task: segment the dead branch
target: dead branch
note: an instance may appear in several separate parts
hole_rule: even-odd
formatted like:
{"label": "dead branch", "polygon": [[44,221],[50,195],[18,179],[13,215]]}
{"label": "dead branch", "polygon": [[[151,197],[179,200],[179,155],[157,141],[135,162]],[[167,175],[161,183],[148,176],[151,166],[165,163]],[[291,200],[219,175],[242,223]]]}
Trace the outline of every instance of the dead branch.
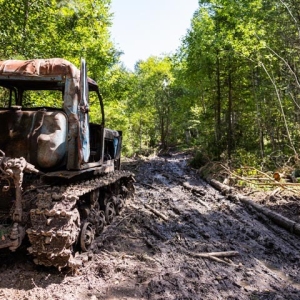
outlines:
{"label": "dead branch", "polygon": [[232,192],[233,188],[221,183],[221,182],[218,181],[214,179],[211,179],[209,183],[215,188],[219,191],[224,195],[230,194]]}
{"label": "dead branch", "polygon": [[151,205],[145,204],[144,203],[145,208],[146,208],[156,215],[157,216],[161,218],[166,221],[168,221],[168,217],[158,211],[150,206]]}
{"label": "dead branch", "polygon": [[208,257],[212,256],[217,257],[230,257],[239,255],[239,252],[235,251],[226,251],[224,252],[216,252],[200,253],[194,253],[192,254],[196,257]]}
{"label": "dead branch", "polygon": [[204,258],[209,258],[215,261],[224,263],[228,265],[234,266],[238,266],[236,264],[227,262],[227,261],[221,259],[214,256],[209,256]]}
{"label": "dead branch", "polygon": [[204,201],[200,199],[196,199],[196,203],[197,202],[204,206],[208,209],[211,209],[209,205]]}
{"label": "dead branch", "polygon": [[[264,181],[273,180],[268,177],[241,177],[240,176],[241,180],[250,181]],[[233,176],[237,177],[234,175],[233,175]]]}
{"label": "dead branch", "polygon": [[[285,217],[259,204],[258,204],[251,199],[245,196],[238,193],[235,193],[235,198],[238,198],[241,202],[250,206],[254,208],[268,217],[276,224],[289,231],[298,235],[300,235],[300,224]],[[227,195],[231,194],[234,190],[232,188],[221,183],[216,180],[212,179],[210,182],[213,187]]]}
{"label": "dead branch", "polygon": [[233,263],[228,262],[219,258],[220,257],[230,257],[239,255],[239,252],[235,251],[218,252],[200,253],[196,253],[186,250],[185,249],[181,247],[184,252],[189,255],[194,257],[201,258],[208,258],[216,261],[219,262],[225,263],[225,264],[233,266],[238,266]]}
{"label": "dead branch", "polygon": [[[260,183],[254,183],[253,181],[254,179],[249,178],[241,176],[238,175],[232,172],[231,171],[230,169],[225,166],[221,164],[221,165],[231,176],[249,183],[259,185],[276,185],[282,187],[284,190],[286,185],[286,183],[282,183],[275,181],[276,180],[267,174],[254,168],[253,169],[257,172],[264,175],[265,176],[264,180],[268,180],[272,182]],[[261,181],[263,179],[259,179],[261,180],[256,179],[257,181]]]}
{"label": "dead branch", "polygon": [[264,185],[275,186],[279,186],[283,188],[285,188],[285,186],[296,186],[300,187],[300,183],[295,183],[287,182],[283,183],[277,182],[271,182],[267,183],[254,183],[257,185]]}
{"label": "dead branch", "polygon": [[277,188],[271,192],[269,196],[275,196],[279,191],[280,193],[280,188]]}
{"label": "dead branch", "polygon": [[242,167],[242,169],[251,170],[255,170],[255,172],[264,176],[270,180],[274,181],[274,178],[269,175],[266,173],[260,170],[253,167]]}
{"label": "dead branch", "polygon": [[[300,183],[281,182],[277,181],[278,177],[276,176],[273,178],[267,174],[255,168],[251,167],[242,167],[245,169],[253,169],[253,170],[266,177],[243,177],[231,172],[230,169],[225,166],[221,164],[220,164],[231,176],[232,178],[236,178],[242,180],[246,182],[260,186],[265,185],[282,187],[280,188],[294,191],[288,187],[291,186],[296,186],[300,187]],[[270,182],[263,182],[265,183],[259,182],[252,182],[255,181],[272,181]]]}

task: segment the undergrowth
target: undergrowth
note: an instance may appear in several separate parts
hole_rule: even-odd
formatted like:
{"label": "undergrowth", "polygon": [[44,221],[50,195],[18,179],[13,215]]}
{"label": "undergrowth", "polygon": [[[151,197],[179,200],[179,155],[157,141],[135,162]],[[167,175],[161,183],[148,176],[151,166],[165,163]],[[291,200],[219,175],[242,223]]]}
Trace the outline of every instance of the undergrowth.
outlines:
{"label": "undergrowth", "polygon": [[230,160],[224,156],[217,160],[210,157],[204,152],[198,150],[194,154],[189,164],[192,168],[196,169],[200,176],[208,181],[215,179],[225,184],[232,186],[243,188],[249,188],[257,190],[271,190],[279,187],[286,188],[286,186],[291,185],[293,189],[300,190],[300,161],[295,157],[287,157],[283,155],[280,157],[278,152],[276,155],[270,155],[260,159],[252,153],[248,153],[245,151],[240,151],[235,153]]}

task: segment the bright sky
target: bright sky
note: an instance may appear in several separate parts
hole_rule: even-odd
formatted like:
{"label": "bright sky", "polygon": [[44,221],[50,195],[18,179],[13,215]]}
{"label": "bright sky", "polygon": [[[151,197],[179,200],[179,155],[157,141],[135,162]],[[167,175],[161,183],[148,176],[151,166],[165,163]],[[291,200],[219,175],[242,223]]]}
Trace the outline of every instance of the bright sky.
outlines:
{"label": "bright sky", "polygon": [[133,70],[136,62],[141,59],[145,60],[152,55],[158,56],[164,54],[169,54],[174,53],[176,49],[180,46],[181,40],[185,35],[190,26],[190,22],[194,13],[198,7],[198,0],[112,0],[112,13],[114,13],[113,21],[113,25],[111,29],[112,38],[117,48],[125,53],[120,57],[126,67]]}

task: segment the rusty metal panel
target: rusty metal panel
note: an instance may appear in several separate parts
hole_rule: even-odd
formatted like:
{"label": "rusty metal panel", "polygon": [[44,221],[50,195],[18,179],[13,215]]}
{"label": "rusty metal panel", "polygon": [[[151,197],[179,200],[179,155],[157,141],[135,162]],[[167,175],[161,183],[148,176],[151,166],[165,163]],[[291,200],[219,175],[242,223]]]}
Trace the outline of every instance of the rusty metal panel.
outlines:
{"label": "rusty metal panel", "polygon": [[[6,75],[27,76],[53,76],[57,75],[62,76],[70,76],[70,75],[74,77],[74,72],[79,74],[79,71],[73,64],[66,60],[59,58],[54,58],[50,59],[44,59],[22,60],[12,60],[0,61],[0,74]],[[79,77],[79,75],[76,76]]]}
{"label": "rusty metal panel", "polygon": [[[33,78],[38,76],[41,80],[46,77],[60,75],[58,76],[63,76],[65,86],[64,95],[64,110],[68,117],[69,122],[68,127],[70,130],[68,138],[68,152],[67,169],[80,169],[80,163],[82,159],[78,154],[80,151],[81,144],[79,132],[78,107],[79,107],[79,92],[80,88],[79,84],[80,80],[80,71],[71,63],[63,59],[57,58],[51,59],[37,59],[24,61],[20,60],[16,60],[0,61],[0,75],[12,75],[15,77],[19,76],[23,80],[25,76]],[[44,162],[44,160],[40,155],[39,160]]]}
{"label": "rusty metal panel", "polygon": [[23,157],[30,163],[41,169],[56,167],[62,163],[66,155],[67,149],[67,135],[68,127],[66,115],[62,112],[57,111],[53,112],[45,111],[32,111],[10,110],[0,111],[0,118],[1,122],[0,133],[0,149],[2,149],[6,155],[13,158],[16,157]]}
{"label": "rusty metal panel", "polygon": [[64,158],[66,154],[67,146],[67,119],[64,113],[58,112],[52,113],[46,113],[44,116],[44,120],[37,138],[37,159],[38,165],[44,168],[51,168],[60,165]]}
{"label": "rusty metal panel", "polygon": [[31,132],[34,125],[34,116],[37,112],[23,112],[20,110],[12,110],[8,111],[1,111],[0,114],[1,125],[0,128],[0,149],[4,151],[8,156],[13,157],[23,157],[30,162],[30,156],[36,154],[36,149],[35,144],[33,144],[34,148],[31,148],[30,141]]}
{"label": "rusty metal panel", "polygon": [[[82,168],[84,164],[88,162],[90,154],[89,135],[88,100],[88,87],[90,86],[93,90],[97,90],[97,85],[94,81],[87,77],[85,63],[82,73],[83,79],[80,81],[80,72],[73,64],[66,60],[59,58],[53,58],[51,59],[15,60],[0,61],[0,74],[1,82],[8,81],[13,77],[14,81],[18,88],[26,90],[26,85],[28,84],[29,89],[38,89],[39,85],[46,88],[58,89],[59,85],[53,83],[53,87],[49,85],[52,80],[59,80],[53,76],[61,76],[60,80],[62,81],[64,88],[64,104],[63,108],[68,118],[68,126],[69,130],[68,137],[68,149],[67,170],[78,170]],[[49,84],[41,83],[47,80]]]}

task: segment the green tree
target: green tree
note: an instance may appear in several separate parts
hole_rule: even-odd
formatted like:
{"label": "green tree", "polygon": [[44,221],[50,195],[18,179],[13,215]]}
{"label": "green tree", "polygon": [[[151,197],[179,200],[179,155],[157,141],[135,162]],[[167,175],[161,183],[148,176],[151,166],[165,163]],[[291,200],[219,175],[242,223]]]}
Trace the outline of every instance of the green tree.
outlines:
{"label": "green tree", "polygon": [[109,10],[111,1],[105,0],[90,1],[86,0],[67,1],[61,0],[17,0],[13,1],[9,0],[0,0],[0,10],[3,16],[7,16],[1,21],[0,28],[0,36],[1,46],[0,55],[2,59],[14,58],[23,58],[27,59],[34,58],[63,57],[78,65],[81,57],[85,57],[88,63],[89,70],[89,74],[96,79],[100,80],[104,85],[105,73],[118,59],[119,54],[115,49],[113,44],[110,39],[109,31],[112,16]]}
{"label": "green tree", "polygon": [[298,82],[298,59],[295,55],[296,48],[295,44],[299,41],[299,29],[295,1],[268,1],[254,0],[250,1],[212,0],[210,1],[199,1],[200,7],[193,17],[191,30],[187,34],[180,52],[183,67],[180,71],[183,75],[175,78],[186,78],[183,82],[187,88],[191,91],[186,99],[186,107],[190,106],[194,112],[198,112],[198,122],[191,122],[201,130],[200,143],[205,146],[208,151],[218,156],[226,150],[228,157],[238,148],[248,151],[259,152],[263,158],[266,148],[268,153],[279,150],[296,154],[295,146],[298,141],[299,130],[293,126],[294,110],[299,111],[297,94]]}
{"label": "green tree", "polygon": [[135,78],[134,92],[132,100],[129,104],[131,108],[130,115],[133,126],[138,142],[138,146],[141,150],[144,146],[149,147],[160,143],[161,148],[166,148],[169,144],[172,131],[171,121],[172,107],[173,103],[172,99],[172,89],[173,77],[171,69],[172,63],[168,57],[151,57],[145,61],[141,61],[137,63],[134,75],[136,79]]}
{"label": "green tree", "polygon": [[[6,0],[0,0],[0,10],[3,16],[7,16],[0,22],[0,38],[1,44],[0,55],[1,59],[25,59],[38,58],[61,57],[69,60],[79,67],[81,56],[86,59],[88,66],[88,74],[99,83],[105,95],[109,95],[110,85],[111,68],[119,60],[119,54],[116,50],[110,38],[109,28],[111,25],[112,14],[110,12],[110,0],[98,0],[94,1],[84,0],[74,0],[70,1],[60,0]],[[92,120],[97,119],[96,115],[92,113]],[[52,99],[46,96],[46,102]],[[98,106],[97,102],[94,107]]]}

